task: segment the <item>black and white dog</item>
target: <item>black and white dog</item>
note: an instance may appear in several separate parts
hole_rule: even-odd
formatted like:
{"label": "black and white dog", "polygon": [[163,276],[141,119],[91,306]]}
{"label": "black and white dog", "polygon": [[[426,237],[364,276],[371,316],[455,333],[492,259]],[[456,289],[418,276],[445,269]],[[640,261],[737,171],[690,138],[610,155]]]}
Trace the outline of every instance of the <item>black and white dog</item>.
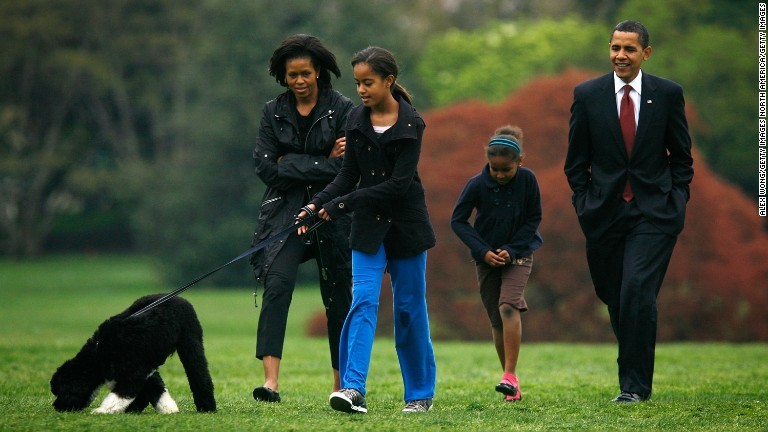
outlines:
{"label": "black and white dog", "polygon": [[128,309],[102,323],[93,335],[73,358],[63,363],[54,374],[50,382],[52,392],[56,397],[53,406],[58,411],[78,411],[87,408],[96,396],[100,387],[105,384],[111,391],[94,413],[142,412],[150,403],[159,413],[174,413],[179,411],[177,404],[170,396],[157,369],[176,351],[186,373],[197,410],[203,412],[216,411],[213,385],[204,352],[202,328],[192,305],[182,298],[175,297],[133,318],[129,316],[159,298],[162,294],[143,297],[134,302]]}

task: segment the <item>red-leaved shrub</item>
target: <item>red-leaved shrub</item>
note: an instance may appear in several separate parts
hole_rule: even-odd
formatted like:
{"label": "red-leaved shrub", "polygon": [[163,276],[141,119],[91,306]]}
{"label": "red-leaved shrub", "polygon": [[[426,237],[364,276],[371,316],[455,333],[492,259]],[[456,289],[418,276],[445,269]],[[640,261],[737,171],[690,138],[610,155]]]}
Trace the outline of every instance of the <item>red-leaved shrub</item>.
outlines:
{"label": "red-leaved shrub", "polygon": [[[496,127],[507,124],[519,125],[524,131],[524,164],[536,173],[542,194],[543,220],[540,229],[545,243],[534,256],[534,269],[525,294],[530,308],[523,316],[524,341],[613,341],[605,308],[595,296],[586,263],[583,238],[571,202],[571,193],[563,171],[573,87],[597,74],[580,71],[569,71],[557,76],[535,79],[498,105],[472,101],[425,113],[426,128],[419,170],[425,186],[431,219],[438,237],[437,246],[428,253],[428,300],[434,338],[471,339],[488,339],[490,335],[488,320],[480,303],[474,269],[467,249],[452,232],[449,223],[454,204],[467,180],[486,164],[483,148]],[[659,318],[658,337],[659,341],[690,340],[768,341],[768,234],[764,220],[757,215],[756,202],[717,177],[697,150],[694,142],[694,175],[685,228],[679,237],[659,298]],[[387,280],[383,287],[378,325],[385,335],[392,335],[391,291]],[[691,104],[688,100],[688,119],[692,130],[702,130]]]}

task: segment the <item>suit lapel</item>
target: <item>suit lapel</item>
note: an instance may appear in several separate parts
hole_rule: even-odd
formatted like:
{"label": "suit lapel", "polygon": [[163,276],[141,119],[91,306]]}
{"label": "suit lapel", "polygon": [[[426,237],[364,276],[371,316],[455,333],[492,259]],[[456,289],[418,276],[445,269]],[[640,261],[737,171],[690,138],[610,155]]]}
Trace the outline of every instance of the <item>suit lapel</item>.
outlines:
{"label": "suit lapel", "polygon": [[623,154],[626,155],[621,129],[618,110],[617,112],[616,97],[613,81],[613,73],[606,75],[602,84],[600,97],[601,101],[600,105],[604,111],[603,115],[614,139],[615,148]]}
{"label": "suit lapel", "polygon": [[656,83],[652,76],[646,73],[643,73],[642,82],[642,91],[640,103],[639,117],[635,139],[635,144],[632,152],[635,153],[640,145],[648,128],[655,109],[658,104],[655,97],[656,91]]}

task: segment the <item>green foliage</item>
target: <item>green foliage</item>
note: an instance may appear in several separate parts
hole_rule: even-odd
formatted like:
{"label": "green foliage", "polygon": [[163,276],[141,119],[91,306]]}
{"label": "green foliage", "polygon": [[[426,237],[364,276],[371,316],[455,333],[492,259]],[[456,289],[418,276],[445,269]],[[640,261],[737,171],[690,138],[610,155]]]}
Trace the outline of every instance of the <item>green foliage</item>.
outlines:
{"label": "green foliage", "polygon": [[[124,186],[116,167],[123,163],[132,163],[161,154],[164,148],[172,147],[177,136],[165,128],[178,110],[180,95],[175,80],[181,48],[188,39],[190,27],[181,17],[183,8],[164,0],[148,0],[105,2],[92,0],[14,1],[0,3],[0,40],[4,60],[0,65],[0,137],[2,158],[0,196],[3,207],[0,217],[0,243],[5,253],[15,256],[36,255],[59,215],[81,213],[115,205],[115,191]],[[185,1],[185,7],[194,8],[194,3]]]}
{"label": "green foliage", "polygon": [[[151,253],[160,266],[164,280],[170,284],[180,285],[225,263],[249,247],[251,227],[248,215],[255,214],[256,208],[248,208],[246,203],[256,203],[255,199],[245,199],[249,195],[255,195],[254,182],[250,181],[248,168],[236,167],[229,169],[220,169],[227,164],[222,161],[222,156],[213,155],[206,162],[173,160],[159,169],[142,171],[140,197],[133,215],[132,225],[137,228],[138,244]],[[222,270],[199,284],[203,285],[214,284],[222,285],[245,284],[253,280],[245,259]]]}
{"label": "green foliage", "polygon": [[[323,308],[315,290],[297,290],[292,306],[281,373],[282,404],[256,403],[251,396],[252,388],[263,383],[262,367],[252,354],[257,317],[249,291],[190,290],[183,295],[194,304],[204,328],[206,352],[215,386],[219,410],[216,414],[196,414],[182,366],[175,355],[167,360],[160,372],[182,412],[172,415],[158,415],[150,409],[139,415],[94,415],[87,413],[56,413],[51,406],[49,378],[61,363],[74,355],[102,320],[120,311],[140,295],[167,290],[160,282],[150,259],[125,256],[69,256],[22,262],[0,261],[0,327],[4,329],[0,336],[0,429],[18,431],[151,430],[303,430],[324,431],[357,430],[532,430],[762,430],[765,424],[768,370],[762,365],[768,353],[767,344],[663,344],[658,347],[653,401],[625,407],[608,402],[617,392],[614,344],[523,344],[518,372],[525,398],[518,404],[503,403],[493,387],[500,376],[500,368],[491,342],[434,342],[439,378],[433,411],[422,415],[402,415],[402,383],[392,338],[380,336],[375,342],[368,385],[368,415],[352,416],[332,411],[326,402],[332,386],[326,339],[304,337],[306,319]],[[93,406],[107,394],[102,390]]]}
{"label": "green foliage", "polygon": [[[0,64],[0,162],[0,247],[6,254],[19,255],[37,252],[55,217],[78,204],[72,198],[72,187],[64,180],[67,167],[77,162],[86,140],[91,136],[83,125],[68,125],[65,118],[77,108],[77,95],[83,88],[79,81],[80,65],[63,63],[63,56],[50,56],[51,49],[60,44],[67,53],[73,49],[64,42],[71,39],[72,29],[63,25],[68,17],[62,12],[60,1],[46,6],[42,1],[10,1],[0,3],[0,50],[3,54]],[[33,15],[34,19],[21,19],[27,15]]]}
{"label": "green foliage", "polygon": [[554,74],[569,66],[592,67],[601,57],[595,51],[595,46],[607,46],[605,29],[603,25],[588,23],[574,15],[560,20],[544,19],[531,22],[512,21],[495,23],[477,30],[465,31],[453,30],[431,39],[425,49],[417,69],[421,81],[435,83],[429,87],[430,98],[437,107],[469,99],[483,99],[489,101],[501,101],[517,88],[538,74]]}
{"label": "green foliage", "polygon": [[[696,142],[715,171],[750,191],[756,186],[757,167],[754,163],[753,143],[757,143],[757,130],[753,116],[748,114],[754,111],[755,87],[751,77],[756,69],[754,57],[749,55],[749,51],[734,55],[734,51],[742,51],[750,47],[744,45],[744,37],[736,31],[712,26],[702,26],[690,29],[680,41],[685,47],[703,40],[709,41],[681,57],[676,50],[659,50],[651,56],[650,71],[668,76],[679,77],[680,82],[684,82],[688,102],[692,104],[701,117],[702,126],[693,130]],[[728,65],[724,69],[713,65]]]}

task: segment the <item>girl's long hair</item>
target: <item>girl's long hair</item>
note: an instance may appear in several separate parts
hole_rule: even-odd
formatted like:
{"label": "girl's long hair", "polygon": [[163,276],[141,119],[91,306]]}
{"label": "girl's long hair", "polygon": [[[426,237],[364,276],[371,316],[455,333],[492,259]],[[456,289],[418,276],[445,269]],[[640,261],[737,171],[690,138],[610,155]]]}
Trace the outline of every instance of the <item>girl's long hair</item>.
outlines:
{"label": "girl's long hair", "polygon": [[391,89],[393,96],[399,96],[412,105],[412,97],[406,89],[397,82],[397,78],[399,69],[393,53],[384,48],[374,46],[370,46],[354,54],[350,65],[354,66],[360,63],[368,64],[374,72],[383,78],[392,75],[395,80]]}

